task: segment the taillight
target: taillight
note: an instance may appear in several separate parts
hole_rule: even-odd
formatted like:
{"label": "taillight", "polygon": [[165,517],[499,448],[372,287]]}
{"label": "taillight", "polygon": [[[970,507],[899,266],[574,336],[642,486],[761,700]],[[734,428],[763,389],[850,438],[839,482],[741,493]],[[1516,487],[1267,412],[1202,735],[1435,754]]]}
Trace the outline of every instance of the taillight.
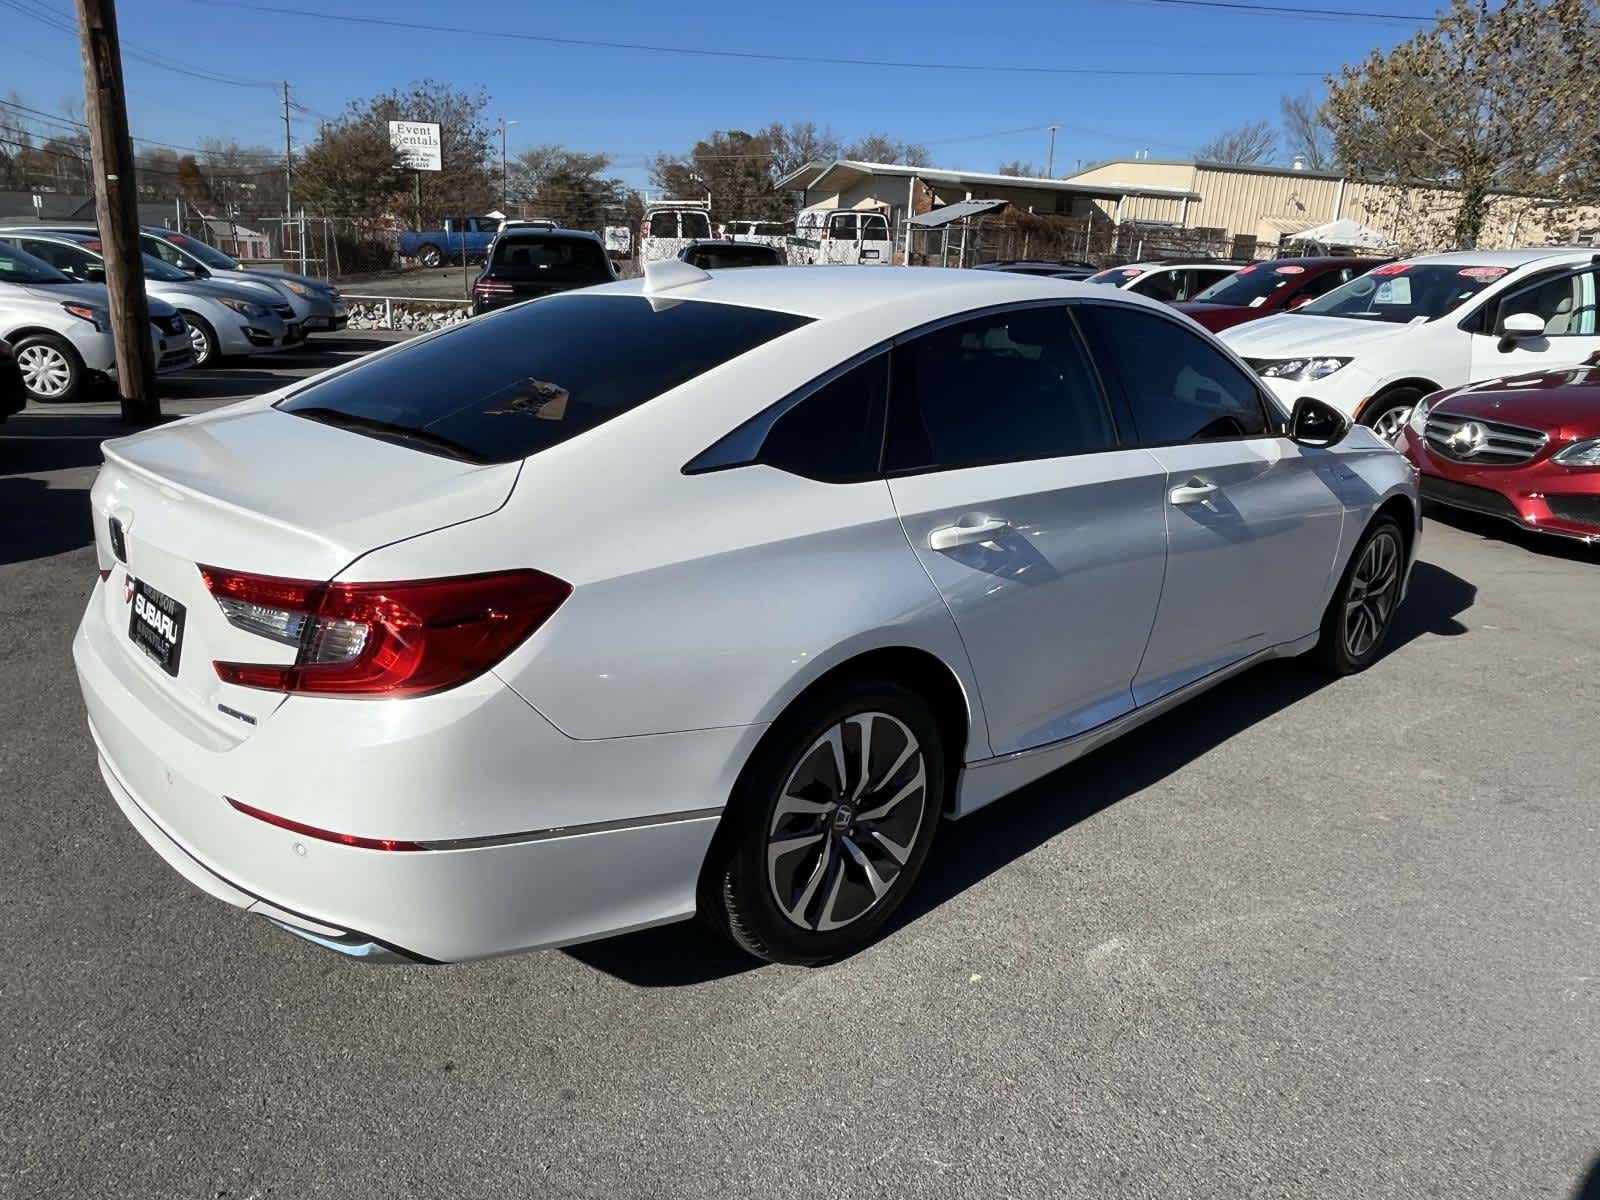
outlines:
{"label": "taillight", "polygon": [[508,282],[489,279],[480,279],[474,283],[474,291],[481,295],[508,296],[513,293],[513,285]]}
{"label": "taillight", "polygon": [[405,697],[437,692],[464,683],[491,668],[543,624],[573,591],[570,584],[539,571],[523,570],[451,578],[381,583],[328,583],[271,577],[201,565],[201,575],[229,622],[236,627],[298,648],[294,664],[282,665],[216,661],[213,667],[225,682],[264,690],[363,697]]}
{"label": "taillight", "polygon": [[427,849],[425,845],[411,841],[365,837],[326,830],[287,818],[255,807],[229,797],[224,797],[229,805],[243,814],[285,830],[313,838],[358,848],[391,851],[421,851]]}

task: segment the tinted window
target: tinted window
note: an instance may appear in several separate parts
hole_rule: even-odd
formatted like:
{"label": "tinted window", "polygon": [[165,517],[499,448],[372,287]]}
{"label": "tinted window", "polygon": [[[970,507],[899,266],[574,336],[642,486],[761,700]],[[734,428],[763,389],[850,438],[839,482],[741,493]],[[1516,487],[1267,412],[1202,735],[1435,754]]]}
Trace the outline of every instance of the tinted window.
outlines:
{"label": "tinted window", "polygon": [[564,237],[544,237],[519,234],[502,236],[495,245],[490,270],[495,278],[568,283],[596,283],[610,281],[612,275],[603,247],[598,243],[584,238]]}
{"label": "tinted window", "polygon": [[1513,313],[1531,313],[1546,321],[1545,335],[1549,337],[1592,336],[1596,331],[1596,276],[1592,271],[1572,275],[1558,276],[1507,296],[1499,305],[1498,322]]}
{"label": "tinted window", "polygon": [[47,263],[29,254],[13,243],[0,241],[0,282],[24,284],[49,284],[71,282],[67,277]]}
{"label": "tinted window", "polygon": [[688,256],[688,261],[697,266],[709,269],[777,265],[782,261],[774,248],[758,245],[719,244],[695,247]]}
{"label": "tinted window", "polygon": [[1343,267],[1324,272],[1311,278],[1295,295],[1295,300],[1300,300],[1319,297],[1342,285],[1359,273],[1355,268]]}
{"label": "tinted window", "polygon": [[1171,302],[1182,298],[1183,271],[1161,269],[1149,272],[1129,289],[1161,302]]}
{"label": "tinted window", "polygon": [[865,215],[860,218],[863,239],[887,240],[889,236],[887,223],[884,217],[877,215]]}
{"label": "tinted window", "polygon": [[794,406],[772,425],[756,461],[813,479],[831,482],[846,482],[874,477],[878,474],[888,382],[889,356],[885,353],[842,374]]}
{"label": "tinted window", "polygon": [[1248,264],[1236,272],[1212,281],[1194,297],[1197,301],[1230,306],[1257,307],[1272,293],[1290,286],[1304,269],[1295,264],[1279,265],[1269,263]]}
{"label": "tinted window", "polygon": [[1148,446],[1262,435],[1268,428],[1264,409],[1254,381],[1203,339],[1172,321],[1124,307],[1086,305],[1078,309],[1103,374],[1118,383],[1132,411],[1140,441]]}
{"label": "tinted window", "polygon": [[674,212],[658,212],[650,215],[648,222],[650,227],[647,236],[654,238],[678,238],[678,214]]}
{"label": "tinted window", "polygon": [[857,216],[853,213],[835,215],[829,220],[829,237],[851,240],[855,239],[857,235]]}
{"label": "tinted window", "polygon": [[280,409],[439,453],[476,461],[503,462],[524,458],[580,434],[782,334],[808,323],[809,318],[761,309],[694,301],[657,303],[640,296],[562,295],[467,323],[304,389],[278,405]]}
{"label": "tinted window", "polygon": [[68,275],[80,280],[87,278],[89,268],[100,266],[99,260],[77,246],[31,238],[19,238],[17,244],[24,250]]}
{"label": "tinted window", "polygon": [[709,238],[712,236],[708,214],[702,211],[685,211],[680,214],[681,230],[681,236],[688,238]]}
{"label": "tinted window", "polygon": [[1063,307],[1038,307],[996,314],[936,330],[896,347],[886,466],[891,470],[903,471],[1044,458],[1107,449],[1115,444],[1115,433],[1094,376]]}

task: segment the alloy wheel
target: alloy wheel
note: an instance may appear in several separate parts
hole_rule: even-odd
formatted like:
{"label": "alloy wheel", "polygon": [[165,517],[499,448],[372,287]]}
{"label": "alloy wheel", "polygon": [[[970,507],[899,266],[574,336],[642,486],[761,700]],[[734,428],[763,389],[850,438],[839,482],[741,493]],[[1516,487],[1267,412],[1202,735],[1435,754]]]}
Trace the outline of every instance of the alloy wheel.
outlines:
{"label": "alloy wheel", "polygon": [[1392,615],[1398,598],[1400,574],[1400,548],[1394,533],[1386,529],[1377,534],[1367,545],[1352,577],[1346,600],[1344,630],[1346,649],[1352,659],[1360,659],[1369,652],[1383,634]]}
{"label": "alloy wheel", "polygon": [[1375,433],[1386,441],[1393,443],[1398,441],[1400,434],[1410,417],[1411,406],[1396,406],[1388,409],[1378,415],[1372,426]]}
{"label": "alloy wheel", "polygon": [[873,711],[850,715],[825,731],[801,756],[784,785],[767,830],[767,881],[780,912],[793,924],[808,931],[827,932],[848,926],[874,909],[890,891],[906,865],[928,813],[927,763],[918,740],[904,723],[885,712]]}
{"label": "alloy wheel", "polygon": [[53,398],[64,394],[70,385],[73,369],[64,355],[54,347],[42,344],[34,344],[24,348],[15,354],[26,388],[36,396]]}
{"label": "alloy wheel", "polygon": [[192,321],[189,321],[189,339],[195,355],[196,365],[207,365],[212,355],[212,348],[210,340],[205,331]]}

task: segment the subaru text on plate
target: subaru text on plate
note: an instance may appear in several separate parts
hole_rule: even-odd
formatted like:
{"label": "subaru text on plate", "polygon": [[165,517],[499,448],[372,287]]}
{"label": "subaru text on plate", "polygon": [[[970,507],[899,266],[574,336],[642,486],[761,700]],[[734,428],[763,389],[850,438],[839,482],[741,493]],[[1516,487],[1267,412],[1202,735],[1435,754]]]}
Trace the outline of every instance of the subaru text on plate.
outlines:
{"label": "subaru text on plate", "polygon": [[1311,651],[1337,673],[1375,661],[1404,589],[1420,529],[1414,471],[1391,447],[1315,400],[1286,413],[1248,370],[1185,317],[1127,292],[997,272],[805,268],[717,273],[670,261],[649,264],[645,278],[536,300],[388,350],[289,389],[108,444],[91,500],[100,573],[73,648],[104,779],[128,819],[169,863],[204,890],[346,954],[449,961],[577,941],[702,914],[753,954],[790,962],[825,962],[865,945],[910,891],[942,820],[960,818],[1256,662]]}

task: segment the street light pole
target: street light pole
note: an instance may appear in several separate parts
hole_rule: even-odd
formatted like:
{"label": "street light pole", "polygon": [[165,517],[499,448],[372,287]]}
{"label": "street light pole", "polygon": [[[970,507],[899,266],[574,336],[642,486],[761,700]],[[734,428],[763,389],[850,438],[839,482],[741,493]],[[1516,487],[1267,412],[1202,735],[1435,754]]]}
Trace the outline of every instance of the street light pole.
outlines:
{"label": "street light pole", "polygon": [[506,213],[509,218],[508,199],[507,130],[510,125],[518,124],[516,120],[508,120],[502,117],[499,121],[499,125],[502,145],[502,161],[501,165],[502,183],[501,211]]}
{"label": "street light pole", "polygon": [[1059,126],[1053,124],[1048,126],[1049,134],[1049,145],[1046,176],[1048,178],[1053,178],[1053,165],[1057,127]]}

